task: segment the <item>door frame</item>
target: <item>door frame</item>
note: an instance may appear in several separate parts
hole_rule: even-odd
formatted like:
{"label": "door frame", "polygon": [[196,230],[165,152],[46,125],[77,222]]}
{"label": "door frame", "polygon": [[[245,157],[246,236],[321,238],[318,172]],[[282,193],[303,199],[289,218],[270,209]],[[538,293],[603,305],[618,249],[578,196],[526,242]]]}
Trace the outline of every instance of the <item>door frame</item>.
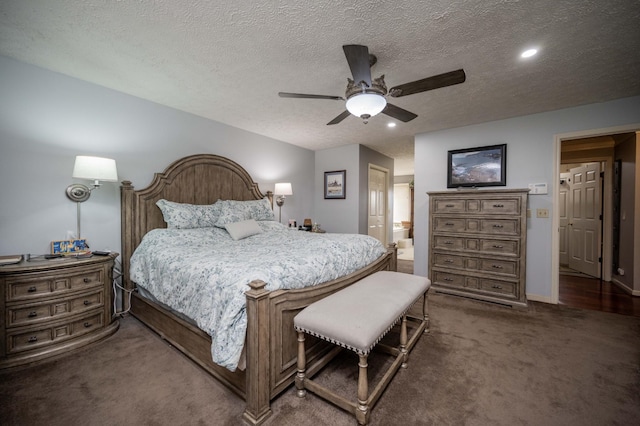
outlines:
{"label": "door frame", "polygon": [[[640,128],[640,123],[627,125],[558,134],[554,135],[553,148],[553,181],[552,186],[553,190],[552,205],[552,236],[551,259],[551,297],[549,303],[558,304],[559,298],[559,216],[558,212],[559,200],[561,145],[563,141],[610,135],[613,134],[635,132]],[[612,224],[611,214],[612,210],[612,187],[613,159],[597,159],[593,161],[606,161],[605,168],[605,188],[602,195],[605,201],[602,226],[610,231]],[[602,258],[603,266],[603,279],[611,281],[611,267],[612,243],[611,232],[605,232]]]}
{"label": "door frame", "polygon": [[389,229],[389,217],[394,213],[392,212],[393,206],[393,194],[390,190],[389,175],[390,177],[390,170],[384,167],[369,162],[367,172],[367,235],[368,233],[369,225],[368,220],[369,222],[370,195],[371,189],[371,170],[374,169],[385,174],[384,184],[385,188],[384,190],[385,198],[384,223],[384,232],[385,238],[384,245],[386,247],[390,240]]}

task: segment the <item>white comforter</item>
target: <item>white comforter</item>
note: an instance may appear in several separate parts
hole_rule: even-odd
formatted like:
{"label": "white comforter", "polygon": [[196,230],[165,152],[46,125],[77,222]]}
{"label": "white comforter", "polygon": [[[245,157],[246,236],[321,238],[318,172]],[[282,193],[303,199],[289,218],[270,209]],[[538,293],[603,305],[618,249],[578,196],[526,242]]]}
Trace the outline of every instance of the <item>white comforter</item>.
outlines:
{"label": "white comforter", "polygon": [[372,237],[356,234],[321,234],[290,230],[278,222],[258,221],[263,232],[235,242],[223,228],[177,229],[156,229],[147,234],[131,258],[131,279],[161,302],[194,320],[198,326],[212,337],[212,360],[234,372],[237,367],[244,343],[247,324],[245,292],[249,289],[248,282],[257,279],[265,281],[267,290],[303,288],[330,281],[353,272],[376,260],[386,252],[382,244]]}

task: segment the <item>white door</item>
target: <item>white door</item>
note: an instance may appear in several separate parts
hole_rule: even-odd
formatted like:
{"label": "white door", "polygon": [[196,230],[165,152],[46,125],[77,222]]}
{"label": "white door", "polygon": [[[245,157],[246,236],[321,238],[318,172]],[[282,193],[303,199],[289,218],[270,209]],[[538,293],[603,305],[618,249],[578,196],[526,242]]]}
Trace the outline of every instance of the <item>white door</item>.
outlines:
{"label": "white door", "polygon": [[369,165],[369,181],[368,185],[369,189],[368,228],[368,234],[380,240],[386,247],[387,243],[387,217],[387,181],[388,171]]}
{"label": "white door", "polygon": [[568,228],[570,220],[570,214],[571,203],[569,202],[570,194],[570,173],[560,173],[560,184],[558,209],[559,213],[559,261],[560,265],[569,265],[569,235]]}
{"label": "white door", "polygon": [[600,251],[601,201],[601,188],[599,163],[588,163],[570,170],[571,174],[571,218],[569,222],[570,243],[569,248],[569,268],[596,277],[600,277],[600,268],[599,255]]}

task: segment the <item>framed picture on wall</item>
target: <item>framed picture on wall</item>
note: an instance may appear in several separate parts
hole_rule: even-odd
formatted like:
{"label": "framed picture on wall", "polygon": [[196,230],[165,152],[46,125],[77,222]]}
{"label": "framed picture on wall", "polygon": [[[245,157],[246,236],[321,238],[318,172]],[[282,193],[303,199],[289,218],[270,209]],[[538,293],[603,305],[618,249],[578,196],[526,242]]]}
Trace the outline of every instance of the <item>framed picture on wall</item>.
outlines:
{"label": "framed picture on wall", "polygon": [[462,149],[448,151],[448,159],[447,188],[470,187],[506,186],[506,144],[496,145]]}
{"label": "framed picture on wall", "polygon": [[340,171],[332,171],[324,173],[324,199],[346,199],[346,170],[342,170]]}

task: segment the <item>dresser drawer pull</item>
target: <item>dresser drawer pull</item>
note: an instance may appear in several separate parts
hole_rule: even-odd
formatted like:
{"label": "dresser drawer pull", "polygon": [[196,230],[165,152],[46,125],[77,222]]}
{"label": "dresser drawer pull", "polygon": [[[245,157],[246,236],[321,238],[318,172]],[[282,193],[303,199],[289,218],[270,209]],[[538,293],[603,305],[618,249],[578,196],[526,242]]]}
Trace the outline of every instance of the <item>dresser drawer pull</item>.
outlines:
{"label": "dresser drawer pull", "polygon": [[454,242],[449,240],[447,241],[445,241],[444,244],[446,245],[450,245],[454,244]]}
{"label": "dresser drawer pull", "polygon": [[85,328],[88,328],[92,326],[93,324],[89,322],[86,322],[83,324]]}
{"label": "dresser drawer pull", "polygon": [[450,208],[452,208],[456,206],[453,204],[446,204],[445,207]]}
{"label": "dresser drawer pull", "polygon": [[503,266],[494,264],[491,266],[496,269],[503,269]]}
{"label": "dresser drawer pull", "polygon": [[493,228],[503,228],[504,226],[499,224],[495,224],[494,223]]}
{"label": "dresser drawer pull", "polygon": [[455,224],[450,222],[446,222],[445,225],[446,226],[454,226]]}
{"label": "dresser drawer pull", "polygon": [[38,339],[37,336],[31,336],[33,337],[29,337],[28,342],[29,343],[33,343],[37,342]]}
{"label": "dresser drawer pull", "polygon": [[37,290],[38,289],[34,286],[30,287],[29,287],[27,291],[30,293],[36,292]]}
{"label": "dresser drawer pull", "polygon": [[84,283],[88,283],[92,281],[91,280],[90,278],[84,278],[83,281]]}
{"label": "dresser drawer pull", "polygon": [[493,204],[493,207],[496,208],[502,208],[505,206],[502,204]]}
{"label": "dresser drawer pull", "polygon": [[492,245],[493,248],[500,249],[505,247],[503,245],[499,245],[496,244]]}
{"label": "dresser drawer pull", "polygon": [[450,282],[454,280],[453,279],[449,277],[446,277],[442,280]]}
{"label": "dresser drawer pull", "polygon": [[88,300],[86,300],[82,303],[86,306],[88,306],[92,303]]}
{"label": "dresser drawer pull", "polygon": [[450,259],[446,259],[445,258],[444,263],[450,264],[454,262],[454,261]]}
{"label": "dresser drawer pull", "polygon": [[503,287],[499,285],[493,285],[492,288],[497,289],[503,289]]}
{"label": "dresser drawer pull", "polygon": [[28,315],[29,318],[33,318],[38,316],[36,315],[38,315],[36,311],[31,311]]}

